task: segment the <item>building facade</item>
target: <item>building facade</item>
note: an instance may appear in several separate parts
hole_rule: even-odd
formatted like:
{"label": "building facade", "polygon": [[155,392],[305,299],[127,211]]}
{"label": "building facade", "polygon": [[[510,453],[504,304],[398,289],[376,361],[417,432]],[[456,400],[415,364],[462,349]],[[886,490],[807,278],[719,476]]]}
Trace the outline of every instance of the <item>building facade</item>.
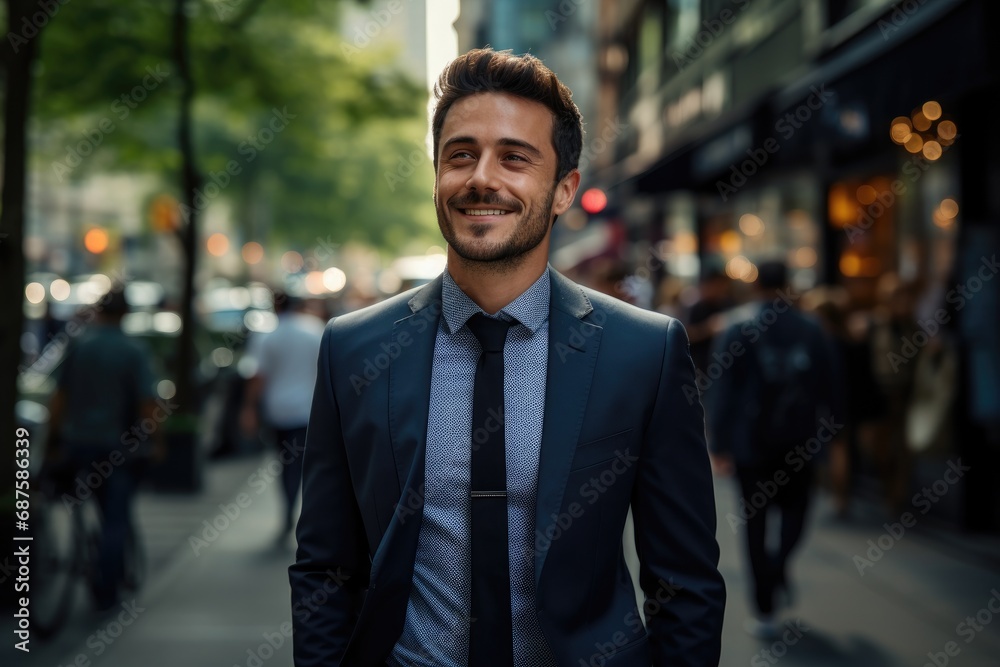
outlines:
{"label": "building facade", "polygon": [[[890,334],[875,361],[889,367],[890,379],[907,378],[909,431],[920,436],[919,415],[912,415],[922,382],[951,378],[954,390],[945,398],[955,410],[949,436],[935,444],[909,445],[913,484],[934,480],[945,460],[976,461],[961,490],[935,506],[935,514],[968,528],[1000,528],[1000,502],[992,481],[1000,447],[1000,303],[993,283],[1000,217],[998,139],[991,120],[1000,103],[998,46],[988,33],[1000,18],[997,4],[981,0],[633,0],[600,3],[597,123],[616,117],[624,132],[596,166],[594,180],[609,193],[610,207],[619,211],[629,263],[654,269],[653,280],[668,274],[690,282],[716,267],[738,283],[752,283],[759,261],[776,258],[788,261],[794,287],[804,291],[821,284],[844,287],[856,309],[890,310],[907,298],[916,329]],[[953,374],[927,365],[923,348],[936,351],[943,340],[954,342]]]}

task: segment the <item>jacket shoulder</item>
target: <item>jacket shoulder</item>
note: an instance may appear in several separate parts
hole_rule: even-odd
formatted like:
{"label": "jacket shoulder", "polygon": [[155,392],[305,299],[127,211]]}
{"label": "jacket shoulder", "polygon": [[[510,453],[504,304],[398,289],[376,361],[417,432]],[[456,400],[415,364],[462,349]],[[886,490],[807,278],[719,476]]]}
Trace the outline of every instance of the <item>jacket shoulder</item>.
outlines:
{"label": "jacket shoulder", "polygon": [[601,325],[610,333],[617,329],[632,335],[657,334],[662,336],[671,326],[684,330],[680,320],[661,313],[644,309],[584,286],[578,286],[593,306],[593,312],[587,316],[589,320]]}
{"label": "jacket shoulder", "polygon": [[335,317],[328,321],[326,328],[328,332],[333,331],[337,336],[348,335],[354,332],[373,329],[377,330],[392,326],[397,321],[408,316],[413,312],[408,304],[415,294],[425,288],[421,286],[396,295],[378,303]]}

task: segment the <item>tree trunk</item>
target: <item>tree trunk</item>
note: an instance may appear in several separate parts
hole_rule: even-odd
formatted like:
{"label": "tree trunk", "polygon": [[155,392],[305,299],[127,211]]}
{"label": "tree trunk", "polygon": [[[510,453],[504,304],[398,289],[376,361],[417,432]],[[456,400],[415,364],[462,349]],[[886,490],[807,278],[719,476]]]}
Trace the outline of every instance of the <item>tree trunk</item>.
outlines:
{"label": "tree trunk", "polygon": [[[14,456],[11,450],[15,444],[15,405],[17,398],[17,370],[22,360],[20,342],[24,321],[23,313],[25,270],[23,247],[26,195],[27,130],[33,65],[37,52],[37,42],[41,27],[28,35],[23,26],[31,24],[32,5],[26,0],[7,0],[8,34],[26,38],[5,40],[6,88],[4,100],[4,141],[2,194],[0,198],[0,315],[0,355],[2,366],[0,374],[0,449],[0,489],[3,495],[12,492]],[[44,443],[30,437],[32,457],[41,456]]]}
{"label": "tree trunk", "polygon": [[[23,235],[25,223],[27,150],[27,131],[33,64],[36,57],[39,28],[24,40],[11,40],[9,35],[21,36],[25,19],[30,20],[32,9],[27,0],[7,0],[8,38],[3,48],[3,61],[6,68],[6,87],[4,101],[4,139],[2,180],[0,198],[0,373],[0,496],[3,500],[0,519],[7,527],[3,534],[9,538],[14,530],[14,451],[18,439],[26,434],[17,432],[15,408],[20,364],[22,360],[20,338],[24,326],[23,305],[24,299],[25,265],[23,253]],[[41,433],[29,432],[27,436],[31,458],[40,459],[44,453]],[[16,596],[13,587],[5,587],[0,596],[0,608],[11,609]]]}
{"label": "tree trunk", "polygon": [[176,400],[182,412],[195,415],[199,411],[192,372],[196,359],[194,344],[195,323],[194,312],[194,276],[196,264],[199,212],[195,200],[200,178],[197,170],[192,137],[192,110],[194,94],[194,83],[189,54],[189,20],[185,10],[187,0],[176,0],[173,21],[173,55],[181,87],[178,130],[178,143],[182,158],[182,175],[183,221],[178,232],[184,255],[183,278],[183,291],[181,308],[182,328],[178,343],[176,378],[177,386]]}

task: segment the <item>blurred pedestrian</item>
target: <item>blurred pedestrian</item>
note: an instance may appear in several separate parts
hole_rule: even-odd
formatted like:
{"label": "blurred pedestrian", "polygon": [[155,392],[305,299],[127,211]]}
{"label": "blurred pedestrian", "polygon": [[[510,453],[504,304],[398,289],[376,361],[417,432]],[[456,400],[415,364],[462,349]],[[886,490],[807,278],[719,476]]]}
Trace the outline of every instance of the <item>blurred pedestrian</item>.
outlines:
{"label": "blurred pedestrian", "polygon": [[670,275],[665,275],[658,285],[655,297],[652,305],[655,311],[678,319],[682,319],[684,310],[681,301],[682,294],[685,286],[683,281],[678,277]]}
{"label": "blurred pedestrian", "polygon": [[[724,475],[735,473],[741,494],[737,514],[729,514],[731,528],[745,527],[747,552],[753,584],[754,616],[746,629],[760,638],[774,637],[779,628],[775,621],[776,595],[790,602],[789,559],[804,530],[815,463],[824,445],[836,437],[841,428],[835,403],[835,367],[832,345],[817,322],[795,309],[795,297],[787,288],[787,268],[780,262],[762,262],[756,283],[757,307],[751,319],[733,324],[716,340],[711,358],[720,366],[719,373],[708,373],[716,380],[705,390],[709,419],[709,443],[717,473]],[[768,524],[772,510],[780,515],[780,539],[776,550],[767,547]]]}
{"label": "blurred pedestrian", "polygon": [[844,426],[843,433],[830,443],[828,462],[831,489],[833,493],[835,511],[838,518],[848,518],[850,510],[850,499],[854,474],[859,467],[860,443],[870,431],[869,426],[884,415],[885,399],[875,378],[872,370],[870,345],[858,327],[858,318],[851,316],[850,296],[844,287],[821,286],[807,292],[802,299],[802,310],[816,316],[835,345],[837,353],[838,377],[844,381],[838,384],[838,402],[844,406],[845,413],[842,419]]}
{"label": "blurred pedestrian", "polygon": [[267,432],[266,436],[274,439],[281,468],[281,478],[284,515],[279,540],[284,540],[294,527],[294,511],[302,474],[302,458],[316,372],[316,364],[325,323],[316,314],[315,304],[277,292],[273,301],[279,322],[273,331],[252,336],[248,344],[247,355],[253,360],[254,372],[247,382],[240,422],[245,435],[252,436],[257,433],[262,422]]}
{"label": "blurred pedestrian", "polygon": [[[552,226],[571,206],[581,179],[582,119],[566,86],[535,57],[477,48],[451,62],[438,81],[433,122],[436,212],[448,249],[446,270],[427,285],[332,321],[324,337],[307,443],[296,561],[289,571],[294,601],[326,600],[307,614],[293,613],[296,667],[335,665],[542,667],[602,663],[612,653],[617,667],[708,667],[719,664],[725,589],[719,570],[712,480],[686,336],[680,323],[571,282],[548,265]],[[649,603],[638,607],[623,554],[623,530],[631,506],[639,558],[639,582]]]}
{"label": "blurred pedestrian", "polygon": [[691,354],[696,368],[705,373],[709,360],[709,353],[712,347],[712,341],[719,331],[722,315],[736,305],[732,295],[732,282],[721,267],[711,266],[704,271],[698,285],[698,297],[688,311],[687,322],[690,339]]}
{"label": "blurred pedestrian", "polygon": [[[129,310],[122,285],[117,285],[93,306],[96,312],[93,324],[70,343],[56,374],[56,389],[50,403],[50,433],[46,456],[48,464],[68,462],[79,475],[86,475],[88,487],[95,471],[102,477],[94,491],[101,510],[102,528],[99,544],[99,563],[94,590],[98,609],[109,609],[119,602],[119,588],[125,574],[125,546],[128,532],[134,529],[131,516],[133,497],[145,465],[162,459],[165,453],[161,425],[171,411],[157,404],[150,355],[145,346],[122,331],[120,322]],[[147,438],[147,422],[157,426]]]}
{"label": "blurred pedestrian", "polygon": [[873,356],[873,368],[878,387],[885,398],[884,416],[877,424],[871,443],[875,465],[881,481],[886,513],[890,516],[898,516],[904,508],[909,492],[913,462],[907,437],[906,422],[913,391],[916,367],[916,363],[898,363],[902,353],[912,345],[918,330],[915,315],[915,285],[901,280],[895,273],[886,273],[880,277],[877,288],[878,302],[872,313],[870,329],[870,337]]}
{"label": "blurred pedestrian", "polygon": [[590,276],[587,282],[587,286],[609,296],[619,299],[628,303],[634,303],[634,299],[627,289],[626,280],[629,275],[628,266],[621,259],[609,257],[601,257],[592,262],[589,272]]}

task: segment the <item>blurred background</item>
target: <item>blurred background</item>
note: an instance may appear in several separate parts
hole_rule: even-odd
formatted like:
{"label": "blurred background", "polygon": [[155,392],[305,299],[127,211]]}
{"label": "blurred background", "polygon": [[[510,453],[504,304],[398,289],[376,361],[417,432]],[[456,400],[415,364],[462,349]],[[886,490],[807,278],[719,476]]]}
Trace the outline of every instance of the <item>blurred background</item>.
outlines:
{"label": "blurred background", "polygon": [[[821,319],[840,350],[847,428],[822,457],[820,489],[797,565],[798,601],[785,618],[801,631],[777,642],[754,640],[741,629],[749,608],[734,484],[718,478],[719,534],[730,597],[722,665],[995,665],[1000,654],[1000,545],[1000,332],[996,251],[1000,250],[1000,52],[991,31],[1000,24],[1000,7],[986,0],[377,0],[285,0],[7,0],[3,6],[3,155],[0,224],[0,352],[3,356],[0,433],[29,432],[32,480],[42,478],[65,360],[104,316],[107,292],[123,293],[129,311],[114,321],[148,365],[150,411],[128,421],[132,435],[164,445],[137,477],[131,522],[135,607],[112,616],[93,615],[85,590],[95,567],[78,553],[91,537],[84,511],[33,490],[32,518],[42,517],[50,499],[55,547],[32,564],[32,578],[58,571],[59,585],[38,582],[40,634],[14,664],[291,665],[287,571],[293,543],[282,526],[282,444],[267,423],[242,416],[258,408],[256,341],[276,332],[287,304],[321,322],[429,281],[444,269],[444,248],[434,215],[427,112],[433,80],[456,54],[485,45],[539,56],[569,86],[586,122],[580,195],[554,229],[551,263],[576,281],[685,322],[704,393],[710,393],[712,338],[738,318],[762,262],[779,258],[789,265],[792,300]],[[121,468],[95,465],[75,477],[72,498],[101,494]],[[4,524],[15,524],[15,446],[3,444]],[[17,608],[11,555],[0,573],[8,606]],[[901,535],[894,527],[908,511],[917,518]]]}

